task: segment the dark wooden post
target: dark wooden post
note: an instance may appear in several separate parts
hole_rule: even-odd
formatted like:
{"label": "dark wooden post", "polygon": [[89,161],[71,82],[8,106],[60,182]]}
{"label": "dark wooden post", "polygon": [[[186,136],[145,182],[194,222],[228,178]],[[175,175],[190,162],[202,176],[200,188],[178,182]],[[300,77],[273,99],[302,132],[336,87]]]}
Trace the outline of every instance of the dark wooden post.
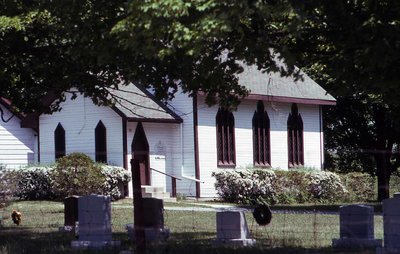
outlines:
{"label": "dark wooden post", "polygon": [[132,171],[133,193],[134,201],[133,199],[134,211],[134,223],[135,237],[137,252],[140,254],[146,253],[146,246],[144,226],[144,220],[143,201],[141,189],[140,174],[140,161],[136,159],[131,159],[131,167]]}
{"label": "dark wooden post", "polygon": [[176,197],[177,196],[176,187],[176,178],[172,177],[171,176],[172,186],[172,197]]}

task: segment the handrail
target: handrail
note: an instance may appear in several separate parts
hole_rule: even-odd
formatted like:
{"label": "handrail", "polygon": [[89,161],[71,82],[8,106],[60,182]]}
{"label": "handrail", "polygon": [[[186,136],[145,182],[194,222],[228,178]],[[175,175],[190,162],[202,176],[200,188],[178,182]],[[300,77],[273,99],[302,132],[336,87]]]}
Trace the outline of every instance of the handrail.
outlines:
{"label": "handrail", "polygon": [[158,170],[153,168],[149,168],[152,170],[162,174],[170,177],[173,178],[180,180],[183,180],[181,178],[174,176]]}
{"label": "handrail", "polygon": [[171,184],[172,190],[171,197],[175,197],[177,196],[176,185],[176,180],[179,179],[177,180],[182,180],[181,178],[174,176],[158,170],[153,168],[149,168],[152,170],[161,174],[165,175],[169,177],[171,177]]}

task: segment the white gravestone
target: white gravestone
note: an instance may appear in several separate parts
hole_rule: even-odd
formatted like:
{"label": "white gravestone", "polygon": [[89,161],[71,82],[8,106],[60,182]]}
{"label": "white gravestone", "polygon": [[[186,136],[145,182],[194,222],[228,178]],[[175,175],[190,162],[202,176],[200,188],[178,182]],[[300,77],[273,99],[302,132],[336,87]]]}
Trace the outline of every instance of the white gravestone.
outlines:
{"label": "white gravestone", "polygon": [[395,193],[393,198],[383,200],[383,217],[384,223],[383,221],[384,237],[384,248],[377,248],[377,253],[400,253],[400,193]]}
{"label": "white gravestone", "polygon": [[382,245],[382,240],[374,240],[374,212],[373,207],[364,205],[348,205],[340,207],[340,239],[333,239],[332,243],[333,247],[346,248],[365,248],[378,247]]}
{"label": "white gravestone", "polygon": [[224,244],[236,246],[247,246],[255,244],[255,239],[250,239],[250,234],[248,229],[244,211],[223,211],[221,212],[217,212],[216,220],[217,224],[217,238],[215,244],[220,245]]}
{"label": "white gravestone", "polygon": [[83,247],[96,248],[117,246],[121,245],[119,241],[112,241],[111,220],[111,206],[110,197],[99,195],[89,195],[87,196],[83,196],[78,199],[78,210],[79,232],[79,240],[71,243],[72,247],[82,248]]}

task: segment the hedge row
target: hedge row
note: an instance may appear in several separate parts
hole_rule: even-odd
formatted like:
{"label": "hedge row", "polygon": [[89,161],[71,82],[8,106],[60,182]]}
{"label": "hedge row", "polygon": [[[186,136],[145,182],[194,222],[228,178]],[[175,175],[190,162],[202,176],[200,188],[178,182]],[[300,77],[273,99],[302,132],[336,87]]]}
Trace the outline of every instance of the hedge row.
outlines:
{"label": "hedge row", "polygon": [[94,163],[88,156],[80,153],[74,153],[58,160],[57,163],[51,166],[33,166],[15,170],[9,170],[3,173],[3,177],[9,179],[9,182],[13,184],[13,195],[21,199],[28,200],[49,200],[62,199],[67,196],[72,195],[100,194],[110,196],[112,200],[120,199],[123,195],[123,186],[131,180],[131,176],[130,172],[121,167],[112,166]]}
{"label": "hedge row", "polygon": [[225,170],[212,173],[216,180],[215,186],[218,194],[224,201],[245,204],[253,204],[263,202],[270,204],[280,203],[283,204],[313,202],[324,203],[339,202],[361,202],[374,200],[375,196],[375,179],[367,174],[359,173],[351,173],[344,175],[339,175],[331,172],[312,170],[292,170],[288,171],[278,170],[254,169],[246,169],[244,170]]}

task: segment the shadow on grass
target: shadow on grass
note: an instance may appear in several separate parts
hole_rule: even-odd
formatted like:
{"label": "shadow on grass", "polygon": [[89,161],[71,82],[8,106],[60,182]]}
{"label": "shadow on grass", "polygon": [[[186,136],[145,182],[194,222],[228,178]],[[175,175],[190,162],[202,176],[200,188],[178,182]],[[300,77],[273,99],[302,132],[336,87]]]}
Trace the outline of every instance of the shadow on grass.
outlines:
{"label": "shadow on grass", "polygon": [[13,228],[0,228],[0,254],[39,253],[118,253],[122,249],[127,249],[131,248],[127,234],[113,234],[113,240],[121,240],[121,248],[116,249],[94,250],[79,250],[71,248],[71,241],[75,240],[75,236],[71,233],[50,232],[46,233],[33,233],[21,227],[17,229]]}
{"label": "shadow on grass", "polygon": [[[346,205],[351,205],[349,204],[300,204],[298,205],[274,205],[270,206],[272,211],[273,210],[286,210],[295,211],[322,212],[339,212],[340,205],[341,206]],[[374,207],[374,212],[377,213],[382,213],[382,204],[380,203],[365,203],[365,205],[368,205]]]}
{"label": "shadow on grass", "polygon": [[[253,254],[270,253],[274,254],[293,253],[299,254],[318,253],[340,253],[345,254],[350,253],[371,254],[375,252],[366,250],[356,251],[340,251],[329,248],[308,248],[286,247],[274,247],[276,243],[265,241],[258,242],[255,246],[242,248],[222,247],[217,247],[212,244],[215,237],[215,232],[191,232],[189,233],[173,233],[167,242],[156,244],[148,244],[147,249],[147,253],[164,254],[229,254],[233,253],[242,254]],[[126,233],[121,233],[113,234],[113,240],[121,240],[121,247],[117,249],[91,250],[82,250],[72,249],[70,246],[71,241],[75,239],[74,235],[70,233],[48,232],[50,233],[34,233],[23,228],[0,228],[0,254],[39,253],[53,253],[57,254],[78,253],[118,253],[122,250],[134,250],[134,246],[130,241]]]}

